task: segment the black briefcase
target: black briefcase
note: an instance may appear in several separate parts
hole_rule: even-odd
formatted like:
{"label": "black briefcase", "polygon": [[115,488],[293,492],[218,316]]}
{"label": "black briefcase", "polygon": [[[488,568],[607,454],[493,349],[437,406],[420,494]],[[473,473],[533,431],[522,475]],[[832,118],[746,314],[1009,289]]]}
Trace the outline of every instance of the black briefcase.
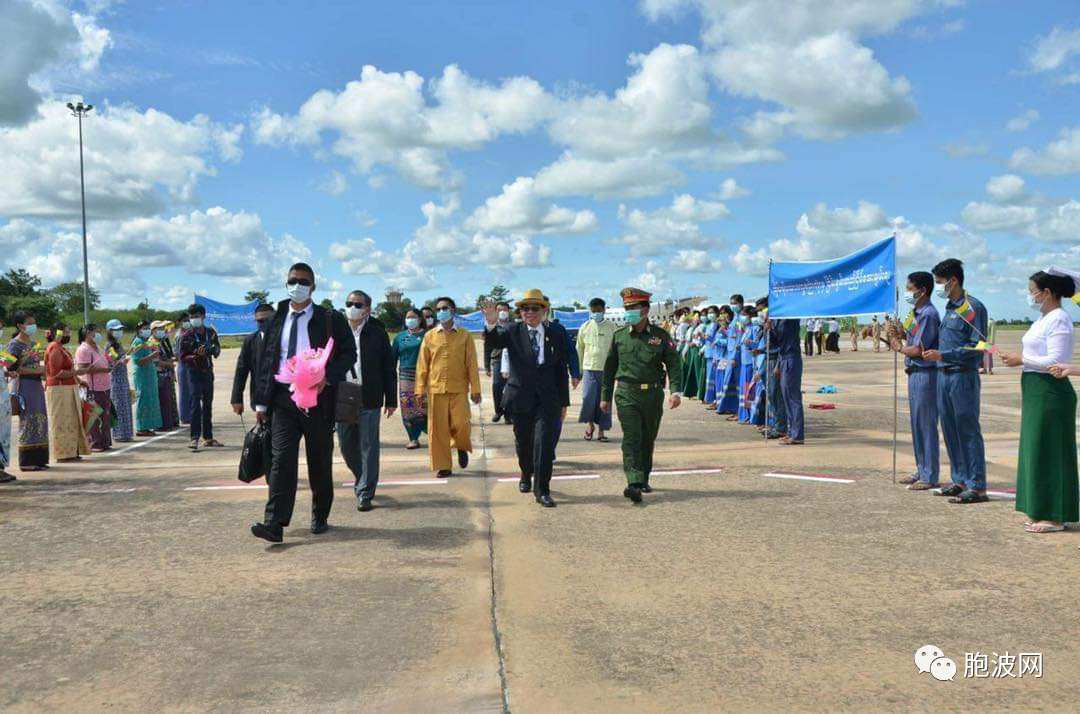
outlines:
{"label": "black briefcase", "polygon": [[238,472],[238,477],[242,482],[249,483],[261,477],[268,476],[272,459],[271,440],[271,431],[266,422],[258,422],[245,436]]}

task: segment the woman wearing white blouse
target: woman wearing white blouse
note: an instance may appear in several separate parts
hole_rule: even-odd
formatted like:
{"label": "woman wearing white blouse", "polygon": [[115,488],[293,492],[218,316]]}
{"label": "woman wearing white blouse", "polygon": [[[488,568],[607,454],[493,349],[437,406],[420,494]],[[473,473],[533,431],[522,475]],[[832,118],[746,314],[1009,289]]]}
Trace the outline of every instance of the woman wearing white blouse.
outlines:
{"label": "woman wearing white blouse", "polygon": [[1035,273],[1029,280],[1029,305],[1042,313],[1022,339],[1023,351],[1021,355],[1002,353],[1002,359],[1008,367],[1022,367],[1022,411],[1017,481],[1016,510],[1026,513],[1031,518],[1024,526],[1029,532],[1040,533],[1063,531],[1066,523],[1080,520],[1076,443],[1076,393],[1069,379],[1056,379],[1057,366],[1071,362],[1075,341],[1072,319],[1061,306],[1061,300],[1075,295],[1076,285],[1072,275],[1055,269]]}

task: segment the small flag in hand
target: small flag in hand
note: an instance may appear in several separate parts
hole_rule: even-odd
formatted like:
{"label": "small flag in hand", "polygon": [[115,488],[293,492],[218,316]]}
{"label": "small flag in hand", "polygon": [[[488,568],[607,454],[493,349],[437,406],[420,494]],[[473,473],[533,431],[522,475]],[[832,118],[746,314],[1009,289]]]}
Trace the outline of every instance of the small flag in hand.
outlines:
{"label": "small flag in hand", "polygon": [[965,293],[965,298],[963,303],[955,309],[955,313],[964,320],[970,324],[974,324],[976,313]]}

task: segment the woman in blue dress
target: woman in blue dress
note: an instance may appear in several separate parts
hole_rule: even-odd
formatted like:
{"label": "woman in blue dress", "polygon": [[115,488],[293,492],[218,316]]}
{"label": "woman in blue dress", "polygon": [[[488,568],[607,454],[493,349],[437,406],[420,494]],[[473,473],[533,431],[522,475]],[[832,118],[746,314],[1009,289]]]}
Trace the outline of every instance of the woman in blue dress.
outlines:
{"label": "woman in blue dress", "polygon": [[757,311],[751,306],[745,306],[742,317],[745,328],[740,341],[740,363],[738,375],[738,385],[740,400],[738,414],[738,422],[746,424],[751,423],[752,393],[752,384],[754,372],[754,351],[758,342],[760,330],[750,323]]}
{"label": "woman in blue dress", "polygon": [[129,358],[121,342],[123,335],[123,325],[117,318],[107,322],[107,343],[106,354],[112,367],[111,378],[111,400],[115,416],[112,425],[112,434],[114,442],[129,442],[133,440],[134,432],[130,384],[127,370]]}
{"label": "woman in blue dress", "polygon": [[727,362],[721,379],[717,388],[717,413],[730,415],[728,421],[734,421],[737,417],[740,399],[739,388],[739,372],[741,360],[741,356],[739,347],[743,331],[743,326],[741,322],[741,315],[736,315],[729,305],[732,316],[732,320],[728,328],[725,349]]}
{"label": "woman in blue dress", "polygon": [[160,352],[149,344],[152,334],[149,323],[144,320],[137,325],[138,335],[131,343],[131,358],[134,364],[133,375],[134,386],[137,393],[136,412],[135,416],[137,436],[154,436],[157,430],[162,428],[162,422],[158,387],[157,364],[160,358]]}

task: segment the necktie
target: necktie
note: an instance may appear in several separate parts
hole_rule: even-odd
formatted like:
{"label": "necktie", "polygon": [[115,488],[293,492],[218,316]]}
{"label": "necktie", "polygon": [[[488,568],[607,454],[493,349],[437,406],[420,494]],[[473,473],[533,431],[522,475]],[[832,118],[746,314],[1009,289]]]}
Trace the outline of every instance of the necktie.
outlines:
{"label": "necktie", "polygon": [[298,339],[297,327],[299,318],[302,313],[291,313],[291,321],[288,341],[287,358],[293,357],[296,355]]}
{"label": "necktie", "polygon": [[530,339],[535,360],[539,363],[540,347],[538,339],[538,331],[535,329],[529,329]]}

